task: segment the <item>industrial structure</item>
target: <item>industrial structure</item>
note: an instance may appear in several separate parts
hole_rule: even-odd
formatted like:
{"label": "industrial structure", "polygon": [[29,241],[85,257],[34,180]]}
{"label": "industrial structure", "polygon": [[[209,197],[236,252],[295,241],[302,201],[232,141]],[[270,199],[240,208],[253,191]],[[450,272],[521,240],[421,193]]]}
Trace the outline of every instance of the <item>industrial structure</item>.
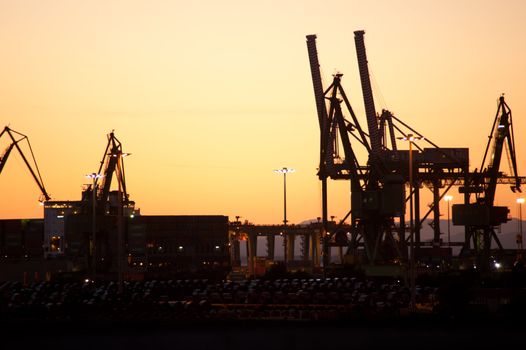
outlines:
{"label": "industrial structure", "polygon": [[[465,255],[474,250],[477,260],[477,264],[483,268],[487,268],[491,253],[491,244],[493,240],[502,251],[503,248],[495,232],[495,227],[508,221],[509,209],[505,206],[494,206],[496,189],[498,183],[510,184],[512,192],[521,192],[521,185],[524,181],[524,177],[519,177],[517,167],[516,153],[511,110],[504,100],[504,96],[500,96],[497,111],[488,140],[481,166],[473,172],[465,174],[464,185],[459,190],[464,193],[464,204],[453,205],[453,224],[465,226],[465,241],[460,255]],[[506,151],[512,174],[508,176],[499,171],[503,152]],[[472,195],[476,201],[471,203]]]}
{"label": "industrial structure", "polygon": [[[478,172],[469,172],[469,150],[465,148],[441,148],[387,110],[376,113],[369,75],[364,39],[364,31],[355,31],[355,43],[367,124],[367,129],[362,127],[341,84],[343,73],[334,74],[332,84],[327,89],[323,87],[316,46],[316,35],[307,35],[307,46],[320,131],[320,147],[318,176],[322,184],[323,265],[328,265],[328,251],[331,239],[339,230],[328,230],[328,198],[327,179],[349,180],[351,188],[351,208],[340,224],[350,217],[352,232],[348,245],[348,255],[363,256],[365,264],[396,264],[409,259],[443,259],[451,255],[451,245],[463,245],[463,252],[470,250],[469,240],[476,240],[477,232],[482,232],[484,239],[484,255],[478,254],[481,267],[489,264],[490,237],[496,238],[492,227],[508,220],[506,207],[495,207],[493,203],[496,184],[513,182],[513,190],[518,190],[526,178],[517,176],[511,116],[502,96],[494,125],[494,142],[490,156],[488,143],[485,158],[494,160],[489,166]],[[466,242],[444,243],[440,237],[440,201],[453,186],[463,186],[465,195],[465,204],[453,206],[453,223],[466,226]],[[501,155],[504,144],[508,146],[514,173],[512,177],[505,176],[499,169]],[[420,238],[421,226],[432,213],[434,236],[430,246],[424,245]],[[420,211],[420,191],[424,186],[432,191],[433,201],[428,211],[422,215]],[[398,149],[397,140],[409,141],[409,151]],[[367,158],[366,162],[358,160],[357,147],[365,150]],[[484,197],[477,194],[477,203],[469,204],[470,194],[484,193]],[[406,222],[406,208],[409,202],[409,231]],[[481,213],[486,214],[477,222]],[[430,147],[420,147],[425,143]]]}
{"label": "industrial structure", "polygon": [[[43,220],[21,220],[11,219],[0,221],[0,256],[4,258],[17,257],[37,257],[42,255],[42,235],[44,223]],[[37,185],[41,193],[39,198],[40,204],[51,199],[45,187],[29,140],[27,136],[12,129],[7,125],[0,134],[0,140],[7,139],[8,146],[0,156],[0,174],[1,174],[13,150],[17,150]],[[25,144],[30,153],[30,159],[25,155],[20,144]]]}
{"label": "industrial structure", "polygon": [[[0,134],[0,141],[5,134],[8,139],[9,144],[5,151],[0,156],[0,175],[13,149],[16,149],[19,153],[41,192],[41,195],[39,200],[41,203],[51,199],[46,190],[37,164],[34,155],[31,145],[27,136],[13,130],[6,126]],[[31,165],[21,148],[20,144],[25,141],[30,151],[33,165]]]}
{"label": "industrial structure", "polygon": [[[89,271],[93,274],[113,274],[120,272],[134,278],[142,278],[148,274],[178,273],[182,271],[215,270],[228,269],[229,265],[228,250],[228,218],[224,216],[142,216],[134,201],[130,200],[126,184],[124,166],[124,157],[130,154],[123,152],[122,145],[113,132],[111,132],[97,173],[86,175],[92,180],[92,184],[86,185],[80,201],[49,201],[45,203],[45,237],[62,237],[64,241],[64,249],[57,253],[63,254],[72,263],[72,270]],[[114,177],[117,184],[117,190],[111,190]]]}
{"label": "industrial structure", "polygon": [[[45,223],[44,234],[44,248],[46,256],[58,256],[63,255],[66,249],[65,244],[65,227],[68,217],[76,215],[90,216],[91,220],[88,225],[91,232],[91,245],[94,253],[102,249],[97,243],[98,229],[97,222],[102,222],[104,216],[117,216],[121,207],[123,216],[140,215],[140,211],[135,208],[135,203],[129,199],[126,186],[123,157],[129,154],[123,153],[121,142],[115,137],[113,130],[108,136],[108,140],[96,177],[86,176],[93,180],[92,184],[85,185],[80,200],[74,201],[53,201],[49,200],[44,203],[44,219]],[[115,176],[119,190],[110,191],[112,182]]]}
{"label": "industrial structure", "polygon": [[[366,126],[362,126],[343,87],[343,73],[335,73],[328,88],[323,86],[316,45],[316,34],[306,37],[320,136],[318,176],[322,191],[322,212],[317,221],[305,226],[288,225],[286,207],[286,173],[292,169],[284,168],[276,171],[284,175],[284,224],[264,226],[229,221],[227,216],[143,216],[128,195],[125,177],[123,148],[113,131],[107,135],[107,143],[97,172],[86,175],[93,183],[84,186],[80,200],[51,200],[45,188],[27,136],[5,127],[0,137],[8,137],[9,146],[0,157],[0,174],[14,148],[19,152],[39,188],[44,209],[44,220],[4,220],[0,222],[0,254],[6,258],[37,257],[40,246],[44,259],[67,259],[67,271],[88,271],[93,275],[119,272],[121,279],[123,271],[134,278],[150,273],[159,274],[189,271],[241,269],[240,242],[246,242],[248,261],[245,271],[247,275],[260,275],[276,261],[276,240],[282,240],[285,268],[316,272],[329,268],[332,247],[343,252],[340,261],[363,267],[378,266],[409,266],[413,271],[416,262],[437,262],[442,264],[451,262],[453,246],[461,247],[460,257],[469,259],[482,270],[488,270],[492,257],[500,253],[493,250],[492,242],[503,251],[494,227],[509,221],[509,208],[494,205],[497,184],[509,184],[513,192],[520,191],[526,179],[518,175],[511,110],[501,95],[481,166],[473,171],[469,170],[469,148],[442,148],[387,110],[376,111],[370,79],[363,31],[355,31],[354,37],[365,111]],[[462,242],[442,241],[440,226],[440,202],[454,186],[464,195],[464,203],[452,205],[453,224],[464,226],[465,236]],[[328,218],[328,183],[329,179],[350,181],[351,207],[338,224]],[[429,242],[421,241],[422,224],[431,219],[434,238]],[[430,190],[433,199],[427,211],[421,212],[421,192],[424,188]],[[501,160],[506,153],[512,174],[507,176],[501,169]],[[27,142],[32,156],[32,164],[20,149],[20,142]],[[264,243],[266,253],[258,255],[258,244]],[[407,142],[408,150],[400,149],[399,140]],[[300,241],[300,253],[296,251],[296,239]]]}
{"label": "industrial structure", "polygon": [[[10,274],[2,276],[11,278],[15,276],[27,278],[28,272],[33,271],[35,276],[49,276],[54,273],[71,273],[77,272],[109,277],[117,275],[121,277],[140,279],[146,276],[162,276],[203,271],[226,274],[230,270],[228,217],[219,215],[155,216],[142,216],[134,201],[130,200],[126,185],[123,158],[129,154],[123,152],[121,143],[112,131],[107,136],[107,142],[97,173],[87,174],[93,183],[85,185],[79,200],[52,200],[45,189],[32,152],[33,167],[18,145],[23,141],[29,142],[26,136],[6,127],[0,136],[8,135],[10,143],[0,159],[1,172],[12,150],[17,149],[41,191],[41,199],[44,209],[44,219],[20,219],[0,220],[0,251],[2,263],[9,265]],[[18,268],[24,272],[17,275]]]}

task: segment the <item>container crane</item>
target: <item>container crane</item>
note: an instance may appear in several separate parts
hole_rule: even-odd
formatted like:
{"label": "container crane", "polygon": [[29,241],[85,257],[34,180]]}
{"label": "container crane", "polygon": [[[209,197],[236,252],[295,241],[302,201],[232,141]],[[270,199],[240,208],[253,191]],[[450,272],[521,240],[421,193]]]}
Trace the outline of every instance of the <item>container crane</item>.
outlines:
{"label": "container crane", "polygon": [[[51,199],[46,190],[37,165],[29,140],[27,136],[13,130],[6,126],[0,134],[0,139],[5,135],[7,135],[11,142],[7,148],[4,152],[0,157],[0,175],[13,149],[15,149],[18,151],[27,167],[38,186],[41,192],[41,195],[39,199],[40,203],[47,201]],[[20,147],[19,142],[26,141],[29,147],[29,148],[35,169],[33,168]]]}
{"label": "container crane", "polygon": [[[483,271],[489,269],[491,246],[493,240],[502,251],[503,248],[495,232],[495,227],[509,221],[508,215],[509,209],[504,206],[495,206],[494,203],[497,184],[502,183],[510,184],[513,192],[521,192],[521,184],[525,182],[525,178],[518,175],[513,127],[511,110],[505,101],[504,96],[500,96],[496,114],[488,140],[481,166],[479,171],[476,170],[465,179],[465,186],[459,189],[465,194],[465,203],[453,205],[452,210],[453,225],[465,225],[465,242],[460,255],[465,254],[470,248],[472,243],[477,255],[477,262]],[[504,175],[500,169],[501,159],[505,149],[508,153],[511,176]],[[470,203],[470,194],[475,194],[475,202]]]}
{"label": "container crane", "polygon": [[[342,241],[337,236],[338,228],[329,233],[327,211],[327,179],[350,179],[352,208],[337,226],[341,227],[346,219],[350,216],[353,223],[351,246],[355,246],[360,242],[365,247],[366,257],[370,263],[386,258],[379,255],[381,243],[389,242],[395,255],[400,256],[400,251],[393,235],[394,222],[392,217],[402,217],[404,212],[404,181],[400,174],[394,174],[386,169],[383,159],[387,146],[381,141],[384,134],[379,131],[386,125],[393,131],[391,113],[385,112],[382,127],[378,124],[367,67],[367,62],[363,40],[364,31],[356,31],[355,39],[368,127],[368,133],[362,128],[353,110],[341,83],[342,73],[334,74],[332,83],[327,90],[323,90],[314,34],[307,36],[307,47],[309,55],[315,97],[321,133],[320,142],[320,163],[318,175],[322,184],[322,229],[324,267],[329,264],[329,248],[331,240]],[[351,138],[357,141],[365,150],[369,156],[367,164],[361,166],[351,143]],[[342,103],[353,120],[346,120],[342,110]],[[339,154],[340,145],[344,153],[344,159]],[[326,100],[330,101],[327,113]],[[396,150],[396,145],[392,148]]]}
{"label": "container crane", "polygon": [[[345,220],[350,216],[352,229],[346,254],[359,256],[358,247],[364,247],[366,261],[370,264],[398,262],[406,256],[407,243],[414,237],[416,249],[421,247],[420,228],[429,214],[433,213],[435,223],[439,222],[439,205],[442,198],[452,186],[461,182],[468,165],[468,149],[441,148],[387,110],[377,113],[374,104],[364,40],[364,31],[355,31],[355,43],[367,124],[367,130],[361,127],[341,84],[343,73],[334,74],[332,83],[325,91],[322,83],[316,45],[316,35],[307,35],[307,46],[320,131],[320,162],[317,174],[322,184],[322,232],[324,267],[329,264],[329,247],[343,241],[340,232]],[[351,209],[336,227],[329,228],[327,182],[328,178],[336,180],[349,180],[351,185]],[[424,217],[420,217],[419,187],[422,183],[433,189],[433,203]],[[429,148],[423,148],[416,144],[411,156],[407,150],[399,150],[396,143],[397,135],[405,139],[411,134],[418,136]],[[415,225],[411,235],[406,236],[405,217],[406,203],[414,199]],[[441,245],[439,224],[434,225],[435,232],[432,245],[436,249]],[[360,150],[368,155],[367,163],[360,163],[357,156]],[[406,197],[406,186],[413,179],[410,194]],[[413,169],[411,177],[408,168]],[[409,167],[409,160],[414,164]],[[344,114],[350,115],[348,120]]]}

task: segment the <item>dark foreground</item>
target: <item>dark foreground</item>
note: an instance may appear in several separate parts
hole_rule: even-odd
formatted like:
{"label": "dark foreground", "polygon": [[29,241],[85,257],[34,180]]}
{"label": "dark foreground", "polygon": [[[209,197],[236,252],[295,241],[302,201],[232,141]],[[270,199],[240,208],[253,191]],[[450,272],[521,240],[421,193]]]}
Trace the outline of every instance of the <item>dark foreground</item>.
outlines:
{"label": "dark foreground", "polygon": [[503,349],[524,344],[525,337],[524,324],[488,323],[431,322],[427,320],[408,319],[391,324],[383,322],[347,323],[335,323],[262,321],[170,324],[143,323],[139,322],[124,324],[64,324],[60,323],[38,324],[12,324],[3,328],[2,348],[7,349],[21,348],[28,349],[179,349],[288,349],[334,349],[338,347],[353,349],[468,349],[476,347],[480,349]]}
{"label": "dark foreground", "polygon": [[459,348],[502,349],[509,346],[522,346],[526,341],[526,290],[523,285],[524,278],[513,279],[509,282],[470,280],[468,275],[450,276],[440,283],[421,280],[416,292],[417,310],[409,313],[409,289],[399,280],[373,280],[364,278],[290,279],[229,281],[181,280],[126,282],[122,294],[114,282],[70,281],[41,282],[25,285],[15,282],[5,282],[0,285],[0,348],[5,349],[205,349],[332,349],[338,347],[353,349],[437,349]]}

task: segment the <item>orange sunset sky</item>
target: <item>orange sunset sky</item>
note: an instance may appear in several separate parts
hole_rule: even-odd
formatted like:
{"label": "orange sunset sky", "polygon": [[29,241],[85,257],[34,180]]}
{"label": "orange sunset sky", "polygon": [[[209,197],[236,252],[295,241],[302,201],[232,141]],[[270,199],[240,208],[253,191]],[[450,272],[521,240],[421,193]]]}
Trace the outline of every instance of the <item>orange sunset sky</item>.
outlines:
{"label": "orange sunset sky", "polygon": [[[513,112],[519,173],[524,176],[526,153],[526,0],[316,1],[249,1],[245,0],[165,1],[0,0],[0,123],[29,136],[46,187],[53,200],[80,200],[82,185],[90,181],[83,176],[97,170],[107,142],[106,136],[112,129],[131,156],[125,160],[128,191],[144,215],[236,215],[255,223],[280,223],[283,218],[283,178],[272,170],[285,166],[298,170],[288,177],[288,218],[292,224],[320,216],[320,186],[317,176],[319,133],[305,38],[306,34],[318,34],[318,53],[326,87],[336,71],[344,73],[343,84],[356,113],[366,126],[352,31],[365,29],[365,40],[377,110],[387,109],[442,147],[470,147],[471,168],[479,167],[501,93]],[[0,177],[0,218],[40,218],[44,214],[37,202],[40,192],[18,154],[13,153]],[[345,182],[330,182],[329,214],[342,218],[349,208],[349,185]],[[512,216],[516,216],[516,195],[505,185],[497,189],[497,204],[510,206]],[[457,190],[453,189],[454,203],[461,200]]]}

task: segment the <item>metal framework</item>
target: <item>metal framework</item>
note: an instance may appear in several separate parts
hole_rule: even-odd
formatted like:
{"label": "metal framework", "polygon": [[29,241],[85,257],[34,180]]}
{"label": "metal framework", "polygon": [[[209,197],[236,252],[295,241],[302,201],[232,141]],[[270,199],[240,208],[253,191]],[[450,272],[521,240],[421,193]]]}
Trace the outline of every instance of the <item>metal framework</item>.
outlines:
{"label": "metal framework", "polygon": [[[92,216],[93,214],[92,231],[92,242],[93,246],[92,257],[92,267],[94,272],[101,269],[101,262],[107,253],[111,248],[107,240],[108,228],[104,226],[105,224],[96,225],[95,221],[97,216],[104,222],[103,216],[116,216],[117,238],[117,269],[119,273],[119,288],[122,288],[122,277],[123,231],[124,228],[123,219],[124,208],[133,210],[134,202],[129,200],[129,196],[126,190],[126,185],[123,158],[130,154],[122,152],[122,144],[115,136],[113,131],[107,135],[108,141],[97,173],[92,174],[93,183],[84,190],[82,204],[85,213],[89,213],[88,204],[90,204]],[[114,174],[115,175],[118,187],[118,192],[110,191]]]}
{"label": "metal framework", "polygon": [[[497,184],[502,183],[509,184],[513,192],[521,192],[521,184],[526,183],[526,178],[518,176],[513,127],[511,110],[504,100],[504,96],[500,96],[496,113],[488,140],[481,166],[479,171],[475,170],[466,177],[464,184],[460,189],[464,194],[464,204],[453,205],[453,223],[457,225],[465,225],[465,241],[460,254],[464,255],[473,248],[477,257],[477,262],[483,271],[489,269],[492,240],[502,250],[503,248],[495,232],[495,227],[508,221],[509,208],[494,205]],[[500,168],[502,157],[505,150],[507,154],[511,172],[511,176],[504,175]],[[475,196],[475,202],[471,203],[471,195]]]}
{"label": "metal framework", "polygon": [[109,195],[113,177],[116,173],[121,197],[123,198],[117,199],[122,201],[125,206],[129,204],[129,196],[126,189],[126,185],[123,158],[130,154],[126,153],[123,153],[121,143],[115,136],[113,130],[108,136],[108,142],[103,155],[98,172],[98,173],[104,175],[100,177],[101,184],[96,183],[100,180],[98,178],[94,180],[95,189],[98,189],[96,198],[97,204],[97,209],[100,214],[104,214],[108,211],[109,201]]}
{"label": "metal framework", "polygon": [[[341,84],[343,73],[334,74],[332,84],[324,91],[322,83],[316,45],[316,35],[307,35],[307,46],[320,131],[320,158],[318,176],[322,184],[322,224],[323,262],[326,267],[329,262],[329,249],[339,228],[328,230],[328,213],[327,179],[349,180],[351,188],[351,208],[341,221],[340,226],[349,218],[353,229],[349,245],[348,254],[358,255],[358,248],[363,248],[367,263],[391,262],[407,257],[407,243],[410,238],[406,235],[405,218],[406,202],[414,202],[414,237],[418,257],[427,254],[451,255],[451,245],[465,245],[473,235],[467,228],[466,242],[454,242],[441,251],[445,245],[442,241],[440,227],[440,202],[452,187],[468,184],[468,188],[485,188],[485,208],[495,208],[489,195],[494,196],[496,184],[510,183],[518,190],[525,179],[517,176],[511,116],[502,98],[499,106],[500,122],[495,121],[493,134],[496,142],[492,149],[494,162],[481,173],[469,173],[469,150],[465,148],[441,148],[387,110],[376,114],[367,64],[363,31],[355,31],[355,40],[367,125],[367,132],[362,128]],[[501,156],[505,138],[510,160],[515,170],[512,177],[506,176],[498,171],[497,158]],[[397,134],[407,138],[408,134],[416,135],[421,141],[414,144],[415,148],[410,156],[409,151],[399,149],[396,142]],[[433,200],[427,212],[420,213],[420,193],[422,188],[427,188],[432,192]],[[431,242],[422,242],[420,235],[422,226],[432,213],[433,238]],[[366,163],[358,161],[358,147],[368,155]],[[469,194],[477,191],[468,190],[465,196],[468,204]],[[424,149],[419,143],[429,146]],[[409,178],[414,182],[409,187]],[[509,126],[503,123],[509,120]],[[434,249],[425,249],[427,245]],[[490,148],[488,143],[486,154]]]}
{"label": "metal framework", "polygon": [[[34,155],[31,145],[27,136],[13,130],[6,126],[0,134],[0,140],[5,134],[11,139],[11,143],[0,157],[0,175],[10,155],[13,148],[16,148],[38,186],[41,192],[41,195],[39,201],[42,202],[47,201],[51,199],[46,190],[36,161]],[[33,168],[20,147],[19,143],[23,142],[21,141],[26,141],[28,145],[30,151],[33,164],[34,164],[35,170]]]}
{"label": "metal framework", "polygon": [[[307,43],[316,102],[321,133],[320,144],[320,163],[318,176],[322,182],[322,214],[323,262],[326,267],[329,262],[329,248],[335,232],[328,232],[327,199],[327,178],[350,180],[352,208],[341,221],[340,226],[350,215],[353,228],[350,241],[349,250],[353,250],[361,244],[365,249],[367,260],[372,263],[378,260],[402,255],[395,240],[393,229],[395,228],[394,217],[404,217],[404,180],[398,167],[394,172],[388,170],[383,158],[388,147],[381,142],[386,139],[385,127],[389,130],[392,143],[392,150],[396,151],[392,113],[383,111],[380,126],[377,119],[368,73],[367,62],[363,40],[363,31],[354,32],[367,117],[368,132],[366,133],[360,124],[341,84],[342,74],[334,74],[332,83],[327,90],[323,91],[314,35],[307,36]],[[368,154],[368,161],[366,165],[360,164],[351,140],[360,144]],[[384,241],[388,241],[392,251],[379,258],[380,247]],[[342,104],[351,117],[352,121],[345,119]],[[344,157],[339,156],[342,147]],[[326,100],[329,104],[327,113]],[[390,201],[393,197],[399,200]]]}

